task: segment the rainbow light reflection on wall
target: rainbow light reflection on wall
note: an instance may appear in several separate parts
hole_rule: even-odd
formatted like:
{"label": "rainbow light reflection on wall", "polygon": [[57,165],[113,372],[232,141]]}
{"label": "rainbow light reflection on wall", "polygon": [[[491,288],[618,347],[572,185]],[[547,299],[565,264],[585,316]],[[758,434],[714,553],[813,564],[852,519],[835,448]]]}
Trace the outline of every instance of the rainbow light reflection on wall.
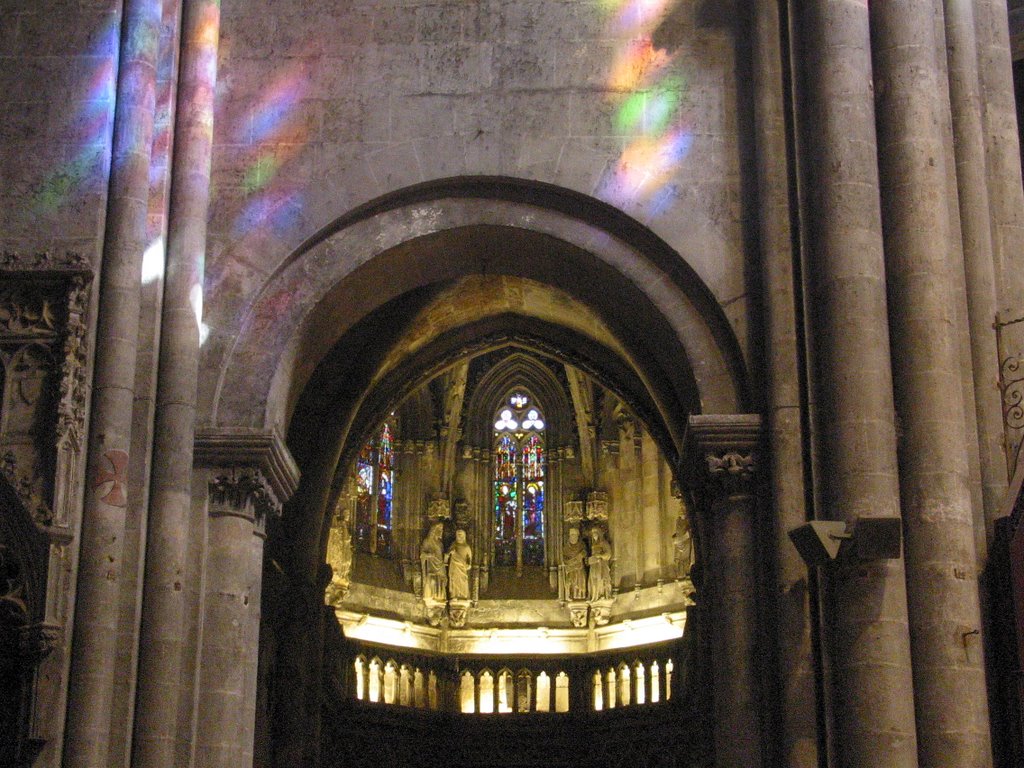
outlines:
{"label": "rainbow light reflection on wall", "polygon": [[628,35],[628,40],[617,54],[608,79],[607,88],[617,107],[613,120],[614,133],[631,137],[619,157],[605,173],[598,186],[597,196],[621,207],[647,205],[650,216],[662,213],[674,197],[669,183],[693,144],[693,127],[687,111],[688,82],[677,53],[658,46],[653,41],[655,31],[679,0],[606,0],[603,7],[608,14],[609,31],[616,36]]}
{"label": "rainbow light reflection on wall", "polygon": [[[108,153],[116,96],[116,54],[119,44],[120,27],[118,14],[109,14],[109,18],[98,34],[93,48],[83,53],[83,60],[95,62],[95,72],[75,108],[67,110],[64,116],[65,129],[75,144],[76,151],[48,174],[33,195],[32,208],[38,214],[52,213],[81,195],[91,176]],[[102,168],[104,181],[108,170]]]}
{"label": "rainbow light reflection on wall", "polygon": [[233,219],[232,234],[242,238],[258,228],[266,228],[278,235],[284,235],[294,225],[300,214],[303,202],[303,184],[280,176],[281,169],[302,150],[310,138],[309,122],[303,119],[299,106],[309,87],[310,75],[302,57],[291,59],[270,84],[247,115],[247,121],[235,127],[235,139],[241,143],[251,142],[252,155],[242,176],[241,184],[245,202]]}

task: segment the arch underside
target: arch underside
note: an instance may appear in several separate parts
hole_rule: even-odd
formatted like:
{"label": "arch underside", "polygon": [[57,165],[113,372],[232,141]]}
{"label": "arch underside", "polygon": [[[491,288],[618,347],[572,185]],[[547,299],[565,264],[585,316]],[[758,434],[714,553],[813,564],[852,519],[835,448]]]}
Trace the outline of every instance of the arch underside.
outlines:
{"label": "arch underside", "polygon": [[644,422],[672,466],[681,456],[686,416],[696,412],[740,412],[745,402],[743,363],[729,323],[706,287],[676,254],[647,230],[605,204],[559,190],[537,189],[527,196],[521,183],[454,182],[440,188],[416,189],[358,211],[308,243],[271,277],[246,317],[223,371],[211,420],[220,424],[276,428],[285,432],[304,479],[284,521],[295,565],[311,574],[322,559],[330,515],[326,512],[339,471],[383,418],[417,388],[460,363],[505,347],[575,367],[615,394]]}

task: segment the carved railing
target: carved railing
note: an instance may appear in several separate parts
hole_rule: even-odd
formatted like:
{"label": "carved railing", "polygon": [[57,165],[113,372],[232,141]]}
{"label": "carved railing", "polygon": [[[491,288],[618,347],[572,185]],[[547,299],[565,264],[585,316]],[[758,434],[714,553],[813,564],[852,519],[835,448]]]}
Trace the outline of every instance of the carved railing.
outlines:
{"label": "carved railing", "polygon": [[334,697],[358,705],[397,707],[468,714],[561,714],[569,712],[599,712],[626,707],[655,706],[669,703],[680,688],[682,642],[677,640],[633,648],[570,656],[520,655],[507,657],[432,654],[344,639],[334,648],[328,668],[328,685]]}

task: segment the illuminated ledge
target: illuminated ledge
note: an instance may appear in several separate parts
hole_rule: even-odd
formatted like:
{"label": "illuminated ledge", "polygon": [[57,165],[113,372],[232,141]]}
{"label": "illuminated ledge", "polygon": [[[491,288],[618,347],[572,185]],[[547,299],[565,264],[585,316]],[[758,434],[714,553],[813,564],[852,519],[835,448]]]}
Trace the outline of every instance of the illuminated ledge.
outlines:
{"label": "illuminated ledge", "polygon": [[388,646],[441,653],[507,656],[514,655],[580,654],[641,646],[681,638],[685,627],[686,610],[679,610],[646,617],[621,620],[594,629],[546,628],[482,629],[478,628],[448,629],[378,617],[337,607],[336,614],[347,638]]}

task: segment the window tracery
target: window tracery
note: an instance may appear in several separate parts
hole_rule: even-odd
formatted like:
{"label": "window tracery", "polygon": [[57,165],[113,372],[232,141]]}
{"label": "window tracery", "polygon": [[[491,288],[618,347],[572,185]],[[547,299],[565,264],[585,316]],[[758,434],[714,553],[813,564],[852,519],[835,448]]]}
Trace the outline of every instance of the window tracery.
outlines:
{"label": "window tracery", "polygon": [[541,411],[524,392],[516,391],[499,408],[494,421],[494,474],[495,564],[501,566],[543,565],[545,561],[544,542],[545,532],[545,421]]}

